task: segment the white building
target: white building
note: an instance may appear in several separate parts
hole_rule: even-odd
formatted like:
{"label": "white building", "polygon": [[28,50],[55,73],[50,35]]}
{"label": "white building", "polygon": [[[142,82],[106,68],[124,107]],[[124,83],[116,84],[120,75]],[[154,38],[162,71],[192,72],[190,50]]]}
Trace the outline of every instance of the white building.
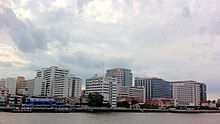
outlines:
{"label": "white building", "polygon": [[31,80],[27,80],[26,94],[25,92],[25,94],[29,96],[33,96],[34,95],[34,91],[35,79],[29,79]]}
{"label": "white building", "polygon": [[145,87],[140,87],[142,86],[138,87],[122,86],[120,90],[122,91],[119,92],[119,96],[117,97],[126,97],[137,98],[141,100],[143,101],[141,102],[145,102],[146,98],[146,94]]}
{"label": "white building", "polygon": [[[44,84],[46,86],[42,88],[45,88],[46,96],[52,97],[56,96],[54,97],[62,97],[64,92],[64,83],[65,79],[68,75],[69,73],[69,69],[62,69],[55,66],[51,66],[50,68],[42,68],[42,69],[37,71],[36,77],[39,78],[41,78],[45,80],[46,84]],[[40,84],[43,85],[43,83],[42,81]]]}
{"label": "white building", "polygon": [[0,79],[0,88],[7,88],[9,90],[9,94],[12,95],[16,95],[16,79],[15,78],[7,77],[9,78],[4,78]]}
{"label": "white building", "polygon": [[65,79],[64,84],[64,91],[63,95],[64,97],[79,98],[81,97],[81,91],[82,79],[77,77],[72,76],[74,75],[70,75]]}
{"label": "white building", "polygon": [[93,93],[96,92],[100,94],[104,97],[103,99],[103,103],[108,103],[108,102],[110,103],[112,107],[116,107],[117,95],[117,80],[116,78],[108,77],[104,77],[96,75],[93,75],[95,76],[89,79],[86,79],[86,83],[85,92],[87,96],[89,93]]}
{"label": "white building", "polygon": [[35,78],[34,89],[34,94],[33,92],[34,96],[47,96],[46,91],[46,80],[41,77],[37,77]]}
{"label": "white building", "polygon": [[176,99],[177,100],[177,104],[180,106],[198,106],[200,102],[200,93],[201,95],[200,86],[201,84],[195,81],[175,81],[177,82],[172,82],[172,95],[173,99]]}

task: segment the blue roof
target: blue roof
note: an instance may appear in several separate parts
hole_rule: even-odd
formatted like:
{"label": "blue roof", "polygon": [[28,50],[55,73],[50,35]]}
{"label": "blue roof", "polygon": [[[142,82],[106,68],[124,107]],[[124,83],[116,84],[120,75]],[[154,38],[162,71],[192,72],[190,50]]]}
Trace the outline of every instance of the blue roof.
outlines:
{"label": "blue roof", "polygon": [[49,98],[27,98],[28,101],[28,99],[32,102],[54,102],[56,100]]}

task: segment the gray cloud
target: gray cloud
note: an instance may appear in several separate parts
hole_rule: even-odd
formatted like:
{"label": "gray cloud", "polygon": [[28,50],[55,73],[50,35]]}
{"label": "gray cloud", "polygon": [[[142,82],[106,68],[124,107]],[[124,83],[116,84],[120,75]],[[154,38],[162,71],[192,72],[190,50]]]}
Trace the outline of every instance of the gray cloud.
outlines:
{"label": "gray cloud", "polygon": [[0,6],[1,10],[2,8],[3,13],[0,17],[0,27],[1,29],[6,31],[12,38],[18,49],[24,52],[33,52],[36,50],[45,50],[47,47],[47,40],[45,35],[41,29],[36,28],[28,22],[25,22],[16,17],[16,16],[12,9],[7,7]]}
{"label": "gray cloud", "polygon": [[9,68],[15,67],[12,63],[8,62],[4,62],[0,61],[0,67]]}
{"label": "gray cloud", "polygon": [[[182,0],[171,1],[155,0],[157,1],[139,0],[112,1],[74,0],[61,1],[49,0],[29,0],[21,2],[17,0],[10,2],[12,4],[0,4],[0,34],[6,34],[1,40],[5,38],[4,42],[0,42],[1,44],[12,45],[13,55],[9,56],[4,56],[4,61],[11,61],[9,62],[0,62],[1,70],[9,70],[16,68],[13,74],[22,72],[28,77],[34,77],[37,69],[54,65],[64,68],[70,68],[73,73],[85,79],[96,73],[102,74],[102,64],[105,63],[105,69],[119,67],[131,68],[136,76],[143,76],[145,73],[148,76],[159,76],[168,80],[180,80],[189,79],[196,80],[207,83],[211,87],[210,92],[217,92],[219,80],[219,52],[219,36],[220,32],[219,23],[219,0],[206,0],[202,1],[196,0],[194,2]],[[16,66],[13,56],[19,56],[15,58],[25,59],[26,65]],[[13,43],[7,44],[9,37],[11,38]],[[7,50],[0,50],[2,53]],[[8,47],[3,48],[8,50]],[[3,75],[8,75],[4,72]]]}

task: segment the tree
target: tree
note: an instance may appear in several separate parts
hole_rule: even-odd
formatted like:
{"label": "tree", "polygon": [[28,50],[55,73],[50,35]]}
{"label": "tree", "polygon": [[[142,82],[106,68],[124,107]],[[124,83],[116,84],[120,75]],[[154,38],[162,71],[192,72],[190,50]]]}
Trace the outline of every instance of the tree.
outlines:
{"label": "tree", "polygon": [[137,100],[133,99],[131,102],[132,105],[138,104],[139,102]]}
{"label": "tree", "polygon": [[130,105],[127,101],[123,101],[121,102],[117,102],[117,107],[122,107],[129,108],[130,106]]}
{"label": "tree", "polygon": [[91,93],[88,95],[89,103],[88,101],[88,106],[95,107],[101,107],[103,102],[103,96],[96,92],[95,93]]}

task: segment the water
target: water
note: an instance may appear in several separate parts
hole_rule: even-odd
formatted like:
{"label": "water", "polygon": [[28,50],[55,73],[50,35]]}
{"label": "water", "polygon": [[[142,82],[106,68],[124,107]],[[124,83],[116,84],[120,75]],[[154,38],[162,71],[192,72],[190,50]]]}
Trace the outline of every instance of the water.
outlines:
{"label": "water", "polygon": [[8,113],[0,112],[0,124],[220,124],[220,113],[206,114],[185,114],[163,113]]}

